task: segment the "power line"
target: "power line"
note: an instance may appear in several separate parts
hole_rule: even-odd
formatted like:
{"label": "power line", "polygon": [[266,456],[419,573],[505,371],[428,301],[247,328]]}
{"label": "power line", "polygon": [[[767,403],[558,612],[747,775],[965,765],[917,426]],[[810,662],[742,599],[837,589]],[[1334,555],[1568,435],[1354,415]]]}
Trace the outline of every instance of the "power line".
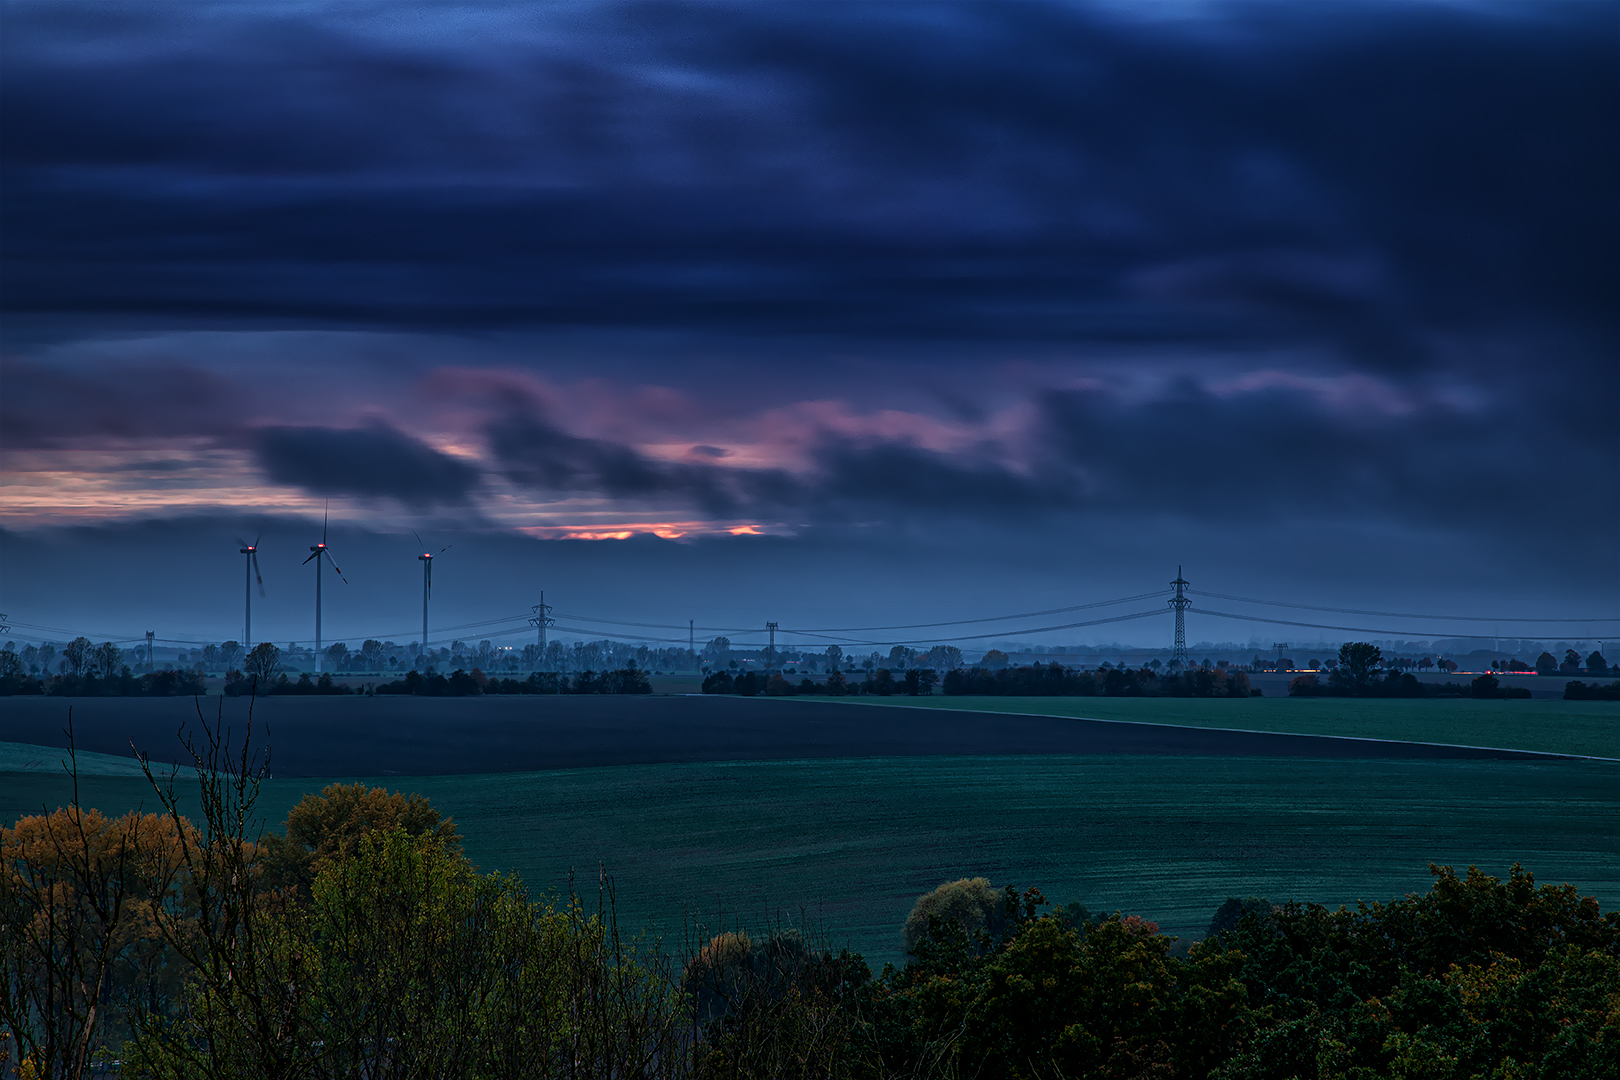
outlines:
{"label": "power line", "polygon": [[819,628],[815,631],[794,631],[798,633],[846,633],[968,625],[1027,618],[1033,618],[1062,613],[1111,606],[1154,598],[1162,595],[1162,591],[1157,591],[1117,599],[1032,612],[981,618],[953,620],[932,623],[836,628]]}
{"label": "power line", "polygon": [[1316,611],[1384,617],[1430,619],[1449,621],[1539,623],[1565,624],[1577,623],[1620,622],[1620,616],[1600,618],[1522,618],[1402,613],[1369,610],[1336,608],[1232,596],[1197,590],[1197,594],[1219,599],[1270,606]]}
{"label": "power line", "polygon": [[1443,634],[1431,632],[1310,623],[1215,611],[1208,609],[1194,609],[1198,614],[1271,625],[1279,625],[1388,635],[1400,637],[1427,637],[1432,638],[1453,637],[1474,640],[1491,640],[1497,635],[1456,633]]}
{"label": "power line", "polygon": [[[1051,632],[1146,618],[1168,614],[1168,609],[1148,611],[1093,620],[1049,626],[1001,630],[980,634],[924,639],[908,639],[909,644],[941,644],[959,641],[982,640],[988,638],[1002,638]],[[867,641],[837,638],[816,632],[794,630],[789,631],[797,635],[844,641],[851,644],[868,645],[890,645],[903,643],[892,641]]]}
{"label": "power line", "polygon": [[[571,619],[575,621],[634,627],[670,630],[688,629],[690,631],[697,629],[693,626],[683,627],[673,624],[657,624],[590,617],[573,613],[557,612],[558,617]],[[703,627],[704,632],[728,634],[733,633],[748,633],[757,631],[757,627],[724,628],[720,627]]]}
{"label": "power line", "polygon": [[[1127,597],[1039,611],[915,624],[822,628],[792,631],[801,634],[857,633],[906,629],[920,629],[985,623],[1037,617],[1135,602],[1160,596],[1161,592],[1156,591]],[[657,624],[590,617],[572,613],[559,612],[558,616],[578,621],[656,629],[679,630],[684,628],[674,624]],[[755,632],[757,628],[751,627],[734,628],[704,627],[705,632],[730,634]]]}

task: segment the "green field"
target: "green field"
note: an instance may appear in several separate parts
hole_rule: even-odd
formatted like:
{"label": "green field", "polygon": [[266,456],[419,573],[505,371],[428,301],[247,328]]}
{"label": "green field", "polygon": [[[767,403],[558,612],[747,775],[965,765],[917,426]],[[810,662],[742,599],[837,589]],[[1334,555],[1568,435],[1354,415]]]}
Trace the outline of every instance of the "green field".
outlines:
{"label": "green field", "polygon": [[1494,747],[1620,759],[1620,703],[1552,700],[1392,699],[1300,698],[1197,699],[1101,697],[932,697],[845,697],[836,700],[881,706],[919,707],[1051,715],[1137,722]]}
{"label": "green field", "polygon": [[[898,930],[915,896],[944,880],[985,873],[997,884],[1039,885],[1052,899],[1141,913],[1176,933],[1197,934],[1223,898],[1241,893],[1349,904],[1427,888],[1427,863],[1476,864],[1497,875],[1519,860],[1545,881],[1571,882],[1610,908],[1620,903],[1620,767],[1605,762],[1426,762],[1168,757],[1047,757],[841,759],[625,766],[512,774],[379,779],[375,783],[423,793],[460,823],[471,859],[486,869],[516,870],[538,892],[565,888],[570,869],[593,895],[599,862],[616,878],[623,917],[679,940],[690,913],[711,927],[721,918],[757,925],[775,913],[821,920],[831,935],[877,960],[899,960]],[[0,822],[65,801],[69,786],[54,765],[61,752],[1,746],[0,771]],[[156,804],[144,781],[125,775],[83,775],[82,800],[108,811]],[[330,780],[269,781],[262,804],[272,824],[304,793]],[[97,758],[84,771],[128,769],[127,763]]]}

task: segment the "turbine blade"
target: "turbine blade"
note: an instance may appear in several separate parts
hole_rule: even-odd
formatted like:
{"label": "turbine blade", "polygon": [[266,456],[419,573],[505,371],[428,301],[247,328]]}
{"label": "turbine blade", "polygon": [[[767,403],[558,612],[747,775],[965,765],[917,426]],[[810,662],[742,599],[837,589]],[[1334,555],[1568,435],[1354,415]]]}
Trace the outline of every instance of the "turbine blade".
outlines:
{"label": "turbine blade", "polygon": [[346,578],[330,554],[328,549],[323,548],[322,553],[326,554],[328,560],[345,584],[347,584]]}
{"label": "turbine blade", "polygon": [[310,561],[317,559],[322,552],[318,549],[302,562],[301,565],[306,565]]}
{"label": "turbine blade", "polygon": [[425,586],[428,597],[431,597],[431,568],[432,564],[431,560],[425,560],[426,571],[425,580]]}
{"label": "turbine blade", "polygon": [[327,541],[327,536],[329,516],[329,500],[327,498],[323,512],[323,536],[322,540],[323,546]]}
{"label": "turbine blade", "polygon": [[244,548],[249,547],[248,543],[242,538],[238,537],[237,541],[240,546]]}
{"label": "turbine blade", "polygon": [[265,590],[257,559],[256,549],[254,553],[251,557],[254,572],[261,597],[265,596]]}
{"label": "turbine blade", "polygon": [[253,546],[256,550],[259,545],[262,538],[262,530],[256,538],[254,542]]}
{"label": "turbine blade", "polygon": [[439,554],[441,555],[445,552],[449,550],[454,545],[446,545]]}
{"label": "turbine blade", "polygon": [[416,530],[412,529],[413,536],[416,540],[419,547],[425,546]]}

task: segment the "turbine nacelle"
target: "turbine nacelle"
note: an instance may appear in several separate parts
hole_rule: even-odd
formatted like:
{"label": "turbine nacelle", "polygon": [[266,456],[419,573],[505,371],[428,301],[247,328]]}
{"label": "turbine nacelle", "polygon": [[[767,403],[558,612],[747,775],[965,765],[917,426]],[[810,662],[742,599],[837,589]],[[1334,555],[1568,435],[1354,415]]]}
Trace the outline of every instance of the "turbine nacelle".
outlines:
{"label": "turbine nacelle", "polygon": [[[451,545],[447,545],[437,553],[425,552],[417,556],[418,561],[424,562],[424,600],[431,592],[431,572],[432,560],[450,549]],[[417,539],[418,543],[423,544],[420,536],[413,531],[413,536]]]}
{"label": "turbine nacelle", "polygon": [[257,552],[262,535],[250,544],[239,537],[237,542],[240,544],[239,553],[247,556],[252,575],[257,583],[261,597],[266,596],[262,577],[257,559]]}

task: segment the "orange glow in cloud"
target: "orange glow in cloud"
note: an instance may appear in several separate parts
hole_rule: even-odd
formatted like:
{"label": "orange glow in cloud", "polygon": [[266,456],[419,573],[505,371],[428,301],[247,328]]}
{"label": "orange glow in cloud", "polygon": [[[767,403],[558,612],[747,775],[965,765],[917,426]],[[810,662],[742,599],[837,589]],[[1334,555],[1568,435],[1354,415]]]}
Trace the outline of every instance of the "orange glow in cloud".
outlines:
{"label": "orange glow in cloud", "polygon": [[541,539],[612,540],[628,539],[636,535],[652,535],[668,540],[707,535],[767,535],[762,527],[755,524],[732,526],[721,523],[701,521],[681,521],[677,522],[650,522],[519,526],[516,531]]}

